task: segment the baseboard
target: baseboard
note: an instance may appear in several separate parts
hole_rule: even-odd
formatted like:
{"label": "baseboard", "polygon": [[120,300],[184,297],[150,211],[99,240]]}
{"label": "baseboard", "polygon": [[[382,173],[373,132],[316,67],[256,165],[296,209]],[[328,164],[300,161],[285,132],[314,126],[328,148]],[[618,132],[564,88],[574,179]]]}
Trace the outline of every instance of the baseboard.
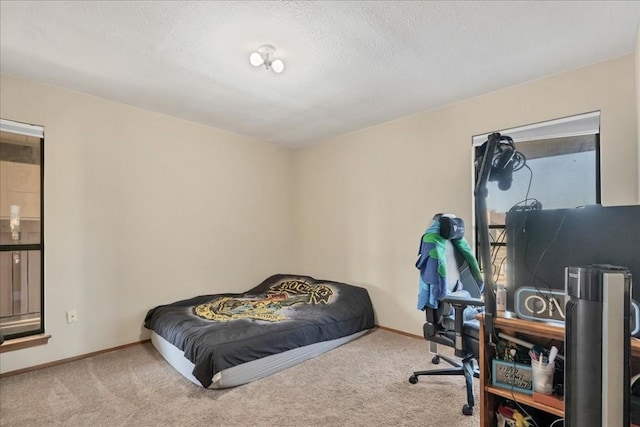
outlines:
{"label": "baseboard", "polygon": [[107,353],[150,342],[150,339],[140,341],[131,343],[102,350],[71,357],[30,367],[2,373],[0,373],[0,379],[7,377],[37,370],[49,367],[71,362],[102,354]]}
{"label": "baseboard", "polygon": [[409,337],[413,338],[424,339],[424,337],[419,335],[409,333],[395,329],[379,325],[376,325],[377,328],[385,330],[392,332]]}

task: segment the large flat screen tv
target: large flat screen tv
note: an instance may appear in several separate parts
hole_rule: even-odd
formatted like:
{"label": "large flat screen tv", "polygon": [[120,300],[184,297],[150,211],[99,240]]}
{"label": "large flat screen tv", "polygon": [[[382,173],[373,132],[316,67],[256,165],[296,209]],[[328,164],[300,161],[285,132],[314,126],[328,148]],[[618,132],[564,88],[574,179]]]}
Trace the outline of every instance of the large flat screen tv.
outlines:
{"label": "large flat screen tv", "polygon": [[565,284],[565,267],[599,264],[609,264],[628,268],[632,275],[632,298],[636,301],[640,300],[640,205],[605,207],[598,205],[592,205],[584,207],[569,209],[514,211],[507,214],[506,218],[507,254],[507,310],[515,311],[514,297],[517,290],[524,286],[546,291],[564,292]]}

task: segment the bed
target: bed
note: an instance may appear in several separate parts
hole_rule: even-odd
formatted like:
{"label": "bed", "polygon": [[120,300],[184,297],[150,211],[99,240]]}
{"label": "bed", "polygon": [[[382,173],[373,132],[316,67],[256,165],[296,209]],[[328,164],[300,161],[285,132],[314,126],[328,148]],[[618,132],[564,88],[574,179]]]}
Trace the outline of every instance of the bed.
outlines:
{"label": "bed", "polygon": [[206,388],[223,388],[236,386],[259,379],[295,365],[355,339],[374,327],[374,313],[367,289],[344,283],[315,279],[309,276],[276,274],[270,277],[257,286],[243,293],[235,293],[204,295],[156,307],[148,311],[144,324],[151,332],[151,341],[160,354],[180,373],[194,383]]}

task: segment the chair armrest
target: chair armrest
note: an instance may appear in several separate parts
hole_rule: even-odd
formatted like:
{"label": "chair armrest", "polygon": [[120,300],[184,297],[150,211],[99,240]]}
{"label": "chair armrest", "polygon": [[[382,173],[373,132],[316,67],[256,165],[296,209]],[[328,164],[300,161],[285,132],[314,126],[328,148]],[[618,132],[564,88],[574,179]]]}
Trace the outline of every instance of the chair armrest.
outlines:
{"label": "chair armrest", "polygon": [[476,298],[472,298],[468,296],[462,296],[448,295],[443,298],[439,301],[454,305],[461,306],[484,306],[484,300]]}
{"label": "chair armrest", "polygon": [[472,298],[466,292],[463,294],[457,294],[453,293],[446,296],[439,301],[450,304],[455,312],[454,322],[455,326],[455,337],[454,354],[458,357],[466,357],[463,345],[463,330],[465,319],[464,312],[468,306],[484,306],[484,300],[477,298]]}

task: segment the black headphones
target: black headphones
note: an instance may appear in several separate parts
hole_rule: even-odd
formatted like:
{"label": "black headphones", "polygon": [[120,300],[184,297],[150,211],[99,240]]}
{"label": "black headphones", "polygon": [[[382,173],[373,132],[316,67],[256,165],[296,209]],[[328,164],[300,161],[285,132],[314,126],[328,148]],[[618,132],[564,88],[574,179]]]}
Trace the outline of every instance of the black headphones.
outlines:
{"label": "black headphones", "polygon": [[497,147],[496,148],[489,176],[489,181],[497,181],[500,190],[505,191],[510,188],[512,181],[512,175],[517,166],[523,167],[520,164],[524,156],[516,150],[515,145],[511,137],[504,135],[500,135]]}
{"label": "black headphones", "polygon": [[[510,137],[506,136],[502,136],[501,139],[496,148],[497,155],[492,164],[492,173],[496,169],[503,169],[507,167],[508,163],[512,161],[516,151],[513,141]],[[503,139],[508,142],[502,142]]]}

